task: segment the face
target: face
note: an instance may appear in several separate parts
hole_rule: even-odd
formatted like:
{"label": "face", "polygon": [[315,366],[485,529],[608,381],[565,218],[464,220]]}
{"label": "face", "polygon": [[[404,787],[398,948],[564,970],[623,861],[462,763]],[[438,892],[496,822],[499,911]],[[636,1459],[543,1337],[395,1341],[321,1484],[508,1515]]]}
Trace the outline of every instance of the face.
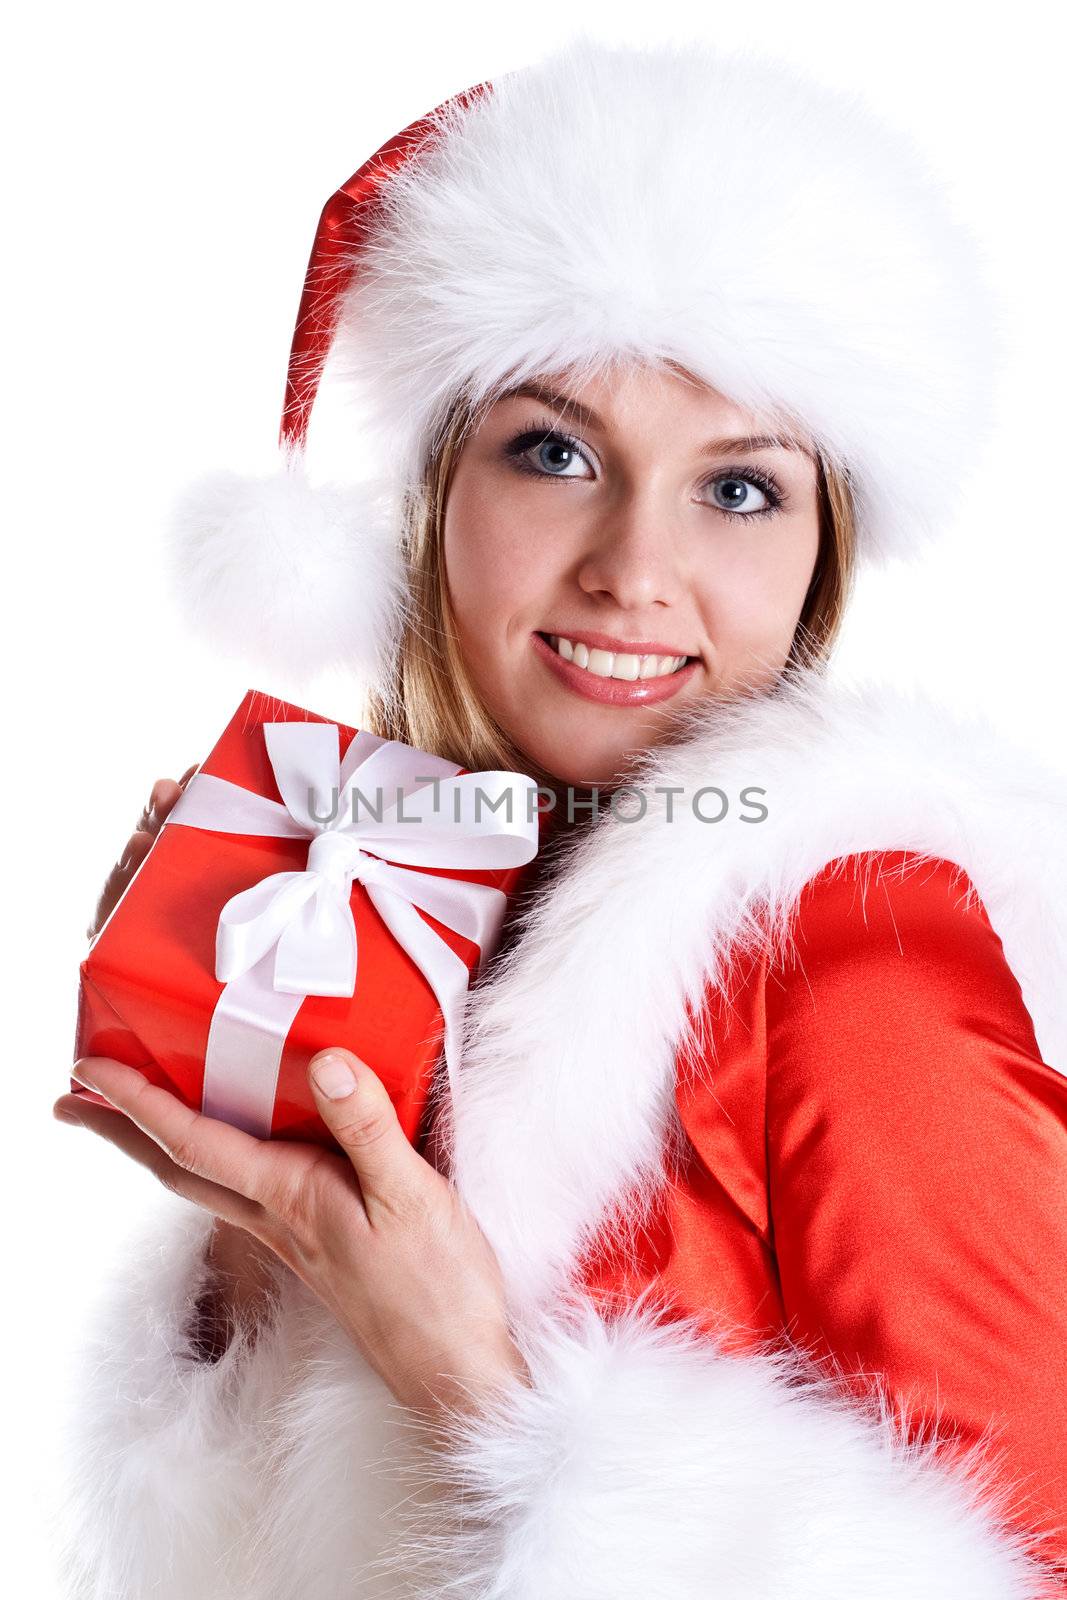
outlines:
{"label": "face", "polygon": [[461,647],[475,688],[518,749],[563,783],[611,788],[635,754],[668,740],[679,714],[699,701],[771,685],[785,665],[819,550],[819,518],[816,459],[802,446],[758,441],[754,417],[687,374],[649,366],[616,383],[599,377],[581,385],[542,380],[497,400],[462,446],[445,506],[443,559]]}

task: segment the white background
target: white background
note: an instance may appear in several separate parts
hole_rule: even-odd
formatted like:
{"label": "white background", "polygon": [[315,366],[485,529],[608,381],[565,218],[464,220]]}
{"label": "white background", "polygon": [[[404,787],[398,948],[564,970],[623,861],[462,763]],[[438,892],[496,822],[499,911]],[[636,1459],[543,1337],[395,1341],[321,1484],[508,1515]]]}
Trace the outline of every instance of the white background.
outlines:
{"label": "white background", "polygon": [[270,462],[292,323],[317,215],[328,194],[391,134],[459,89],[537,58],[576,27],[628,42],[703,36],[727,45],[759,44],[831,83],[861,87],[882,113],[917,135],[985,245],[1014,353],[1000,396],[1000,429],[941,557],[865,586],[850,627],[841,666],[923,683],[954,703],[978,707],[1065,770],[1062,724],[1064,322],[1061,308],[1062,42],[1050,37],[1053,10],[1022,0],[1002,9],[902,0],[881,8],[822,0],[703,5],[401,6],[184,3],[178,7],[39,5],[7,28],[4,94],[5,346],[2,436],[10,454],[4,553],[5,933],[7,937],[4,1386],[8,1459],[21,1458],[4,1550],[9,1590],[46,1599],[57,1594],[42,1520],[53,1480],[66,1351],[129,1213],[147,1198],[152,1180],[104,1143],[50,1120],[51,1101],[66,1088],[83,931],[100,885],[156,779],[202,758],[250,683],[344,720],[352,708],[343,681],[306,691],[216,660],[183,637],[166,598],[159,541],[168,505],[181,484],[211,465],[257,468]]}

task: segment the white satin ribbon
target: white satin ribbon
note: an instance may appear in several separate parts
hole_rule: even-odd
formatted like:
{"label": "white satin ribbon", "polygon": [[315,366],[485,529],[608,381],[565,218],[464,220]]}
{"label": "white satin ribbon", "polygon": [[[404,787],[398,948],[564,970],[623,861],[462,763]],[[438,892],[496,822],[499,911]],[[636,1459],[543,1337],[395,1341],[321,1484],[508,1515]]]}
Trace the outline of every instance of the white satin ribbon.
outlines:
{"label": "white satin ribbon", "polygon": [[499,938],[507,897],[492,886],[425,874],[410,867],[490,870],[520,866],[535,857],[539,842],[533,778],[504,770],[464,773],[453,763],[360,730],[340,760],[337,724],[286,721],[262,726],[282,804],[212,774],[196,773],[164,822],[244,835],[308,839],[307,868],[273,874],[232,897],[221,910],[216,935],[216,978],[225,985],[210,1022],[202,1110],[262,1137],[269,1137],[284,1043],[304,997],[352,995],[357,981],[358,949],[351,903],[352,881],[360,880],[380,917],[428,980],[442,1012],[444,1054],[451,1081],[459,1067],[459,1012],[469,980],[468,967],[419,914],[417,907],[478,945],[483,960]]}

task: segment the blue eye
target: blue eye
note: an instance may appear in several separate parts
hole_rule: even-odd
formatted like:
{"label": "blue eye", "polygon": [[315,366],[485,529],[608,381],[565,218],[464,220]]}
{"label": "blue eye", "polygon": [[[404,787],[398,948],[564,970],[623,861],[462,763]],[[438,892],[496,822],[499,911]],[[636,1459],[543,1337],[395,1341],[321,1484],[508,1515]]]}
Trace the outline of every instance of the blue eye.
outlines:
{"label": "blue eye", "polygon": [[774,515],[783,505],[784,495],[776,480],[758,468],[748,468],[743,470],[733,470],[708,481],[713,493],[715,506],[727,516],[746,520]]}
{"label": "blue eye", "polygon": [[741,477],[730,477],[715,480],[711,486],[717,503],[721,509],[736,512],[743,511],[750,514],[754,511],[765,509],[769,502],[767,496],[759,486]]}
{"label": "blue eye", "polygon": [[540,477],[586,477],[587,473],[571,470],[579,463],[589,464],[588,459],[578,441],[560,431],[534,424],[510,440],[505,447],[505,454],[518,470]]}

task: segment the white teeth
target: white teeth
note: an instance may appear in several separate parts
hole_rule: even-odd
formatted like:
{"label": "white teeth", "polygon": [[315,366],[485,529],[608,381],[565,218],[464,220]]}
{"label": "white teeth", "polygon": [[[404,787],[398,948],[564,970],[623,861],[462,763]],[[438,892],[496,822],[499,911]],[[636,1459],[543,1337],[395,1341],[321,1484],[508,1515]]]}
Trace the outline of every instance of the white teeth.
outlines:
{"label": "white teeth", "polygon": [[615,653],[597,648],[589,649],[584,643],[572,641],[563,636],[548,636],[552,647],[565,659],[597,676],[632,681],[669,675],[683,666],[688,658],[684,656],[639,655],[631,653]]}

